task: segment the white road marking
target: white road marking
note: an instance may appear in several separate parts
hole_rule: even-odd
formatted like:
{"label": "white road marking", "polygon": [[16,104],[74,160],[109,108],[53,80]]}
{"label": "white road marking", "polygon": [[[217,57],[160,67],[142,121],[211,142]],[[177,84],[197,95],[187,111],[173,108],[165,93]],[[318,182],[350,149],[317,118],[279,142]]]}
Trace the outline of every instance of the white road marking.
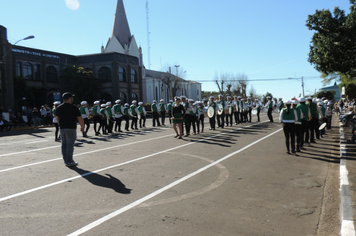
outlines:
{"label": "white road marking", "polygon": [[35,141],[26,143],[24,144],[32,144],[37,143],[46,142],[49,140],[43,140],[39,141]]}
{"label": "white road marking", "polygon": [[[171,135],[170,133],[170,135],[162,136],[154,138],[137,141],[125,144],[118,145],[116,146],[112,146],[105,148],[100,149],[96,149],[92,151],[81,153],[79,153],[72,156],[79,156],[93,153],[116,148],[126,146],[140,143],[158,139],[165,138],[173,135]],[[59,160],[63,160],[63,158],[56,158],[50,160],[28,164],[20,166],[10,168],[6,169],[0,170],[0,173],[22,168],[32,166],[46,163]]]}
{"label": "white road marking", "polygon": [[[63,183],[67,181],[73,180],[82,177],[95,173],[96,173],[121,166],[145,159],[177,149],[210,139],[229,133],[246,128],[248,128],[261,123],[257,123],[252,125],[243,127],[229,131],[225,133],[222,133],[215,135],[202,139],[171,148],[158,152],[141,157],[128,161],[107,167],[91,172],[86,173],[82,175],[80,175],[56,182],[31,189],[1,198],[0,197],[0,202],[4,201],[30,193],[43,189]],[[91,151],[86,153],[76,154],[78,155],[82,155],[96,152],[122,146],[134,144],[134,143],[129,143],[131,144],[118,145],[120,146],[113,147],[103,148],[105,149]],[[154,138],[155,139],[164,138],[162,137],[172,136],[170,135],[166,135],[166,136]],[[146,141],[147,140],[142,140],[142,141],[135,142],[136,145],[137,143]],[[152,140],[154,139],[149,139]]]}
{"label": "white road marking", "polygon": [[60,145],[56,145],[58,146],[52,146],[43,148],[28,150],[29,151],[24,151],[12,153],[5,154],[1,154],[0,157],[7,156],[15,155],[18,154],[22,154],[26,153],[39,151],[49,149],[60,147],[62,146]]}
{"label": "white road marking", "polygon": [[210,164],[205,166],[190,174],[156,191],[130,204],[97,220],[86,226],[85,226],[78,230],[68,235],[69,236],[74,236],[82,234],[103,223],[125,212],[146,201],[177,185],[202,172],[229,158],[247,149],[252,146],[273,135],[281,131],[283,129],[278,129],[278,130],[252,143],[234,152],[229,154]]}

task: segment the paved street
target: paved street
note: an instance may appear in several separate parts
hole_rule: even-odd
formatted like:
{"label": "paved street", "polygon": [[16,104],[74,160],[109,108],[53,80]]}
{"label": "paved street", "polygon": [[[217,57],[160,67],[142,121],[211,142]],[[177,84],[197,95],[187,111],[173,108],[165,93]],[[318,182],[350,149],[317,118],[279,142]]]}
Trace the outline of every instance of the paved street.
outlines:
{"label": "paved street", "polygon": [[[305,151],[296,155],[287,155],[284,143],[284,137],[281,124],[267,122],[267,116],[263,114],[261,123],[251,122],[210,132],[207,118],[204,133],[179,140],[174,138],[174,132],[169,124],[164,127],[153,128],[149,119],[148,128],[100,137],[95,137],[92,125],[88,134],[90,138],[82,138],[78,128],[78,139],[76,143],[74,160],[79,163],[78,167],[70,169],[64,166],[60,150],[60,142],[54,142],[54,128],[45,128],[34,130],[13,131],[0,138],[0,213],[0,235],[170,235],[298,235],[339,235],[340,230],[339,213],[338,170],[339,156],[337,128],[327,131],[327,135]],[[278,115],[274,114],[275,122]]]}

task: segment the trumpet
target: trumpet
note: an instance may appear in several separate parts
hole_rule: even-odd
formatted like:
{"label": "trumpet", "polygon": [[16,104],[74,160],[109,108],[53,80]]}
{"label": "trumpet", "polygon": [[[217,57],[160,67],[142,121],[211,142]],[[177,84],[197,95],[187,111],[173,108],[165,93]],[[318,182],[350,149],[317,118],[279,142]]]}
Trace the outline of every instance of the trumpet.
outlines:
{"label": "trumpet", "polygon": [[94,113],[91,108],[89,111],[89,114],[88,119],[90,119],[94,117]]}

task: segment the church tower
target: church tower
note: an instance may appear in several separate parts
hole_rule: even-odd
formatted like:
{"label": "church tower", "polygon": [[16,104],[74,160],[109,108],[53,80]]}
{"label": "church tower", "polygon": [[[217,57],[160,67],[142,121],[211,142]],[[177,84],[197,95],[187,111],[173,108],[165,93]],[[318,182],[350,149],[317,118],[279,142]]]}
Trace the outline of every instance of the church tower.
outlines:
{"label": "church tower", "polygon": [[133,56],[138,58],[141,66],[143,65],[142,58],[142,49],[138,47],[134,36],[131,34],[127,18],[125,11],[123,0],[118,0],[116,10],[113,27],[112,34],[108,41],[108,42],[105,48],[100,50],[102,53],[106,53],[115,52],[128,55]]}

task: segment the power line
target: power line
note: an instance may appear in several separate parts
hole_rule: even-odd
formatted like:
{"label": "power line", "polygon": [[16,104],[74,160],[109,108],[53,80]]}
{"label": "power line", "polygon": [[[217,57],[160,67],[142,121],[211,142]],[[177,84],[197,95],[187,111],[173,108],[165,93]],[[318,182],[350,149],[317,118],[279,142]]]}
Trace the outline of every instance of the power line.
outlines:
{"label": "power line", "polygon": [[[258,82],[279,81],[288,80],[290,81],[300,79],[298,78],[267,78],[265,79],[255,79],[239,80],[237,79],[227,80],[224,82],[237,82],[241,81],[252,82]],[[322,79],[318,76],[307,76],[302,78],[304,78],[304,80],[307,80]],[[214,83],[217,81],[213,80],[194,80],[197,82],[201,82],[210,83],[208,82]]]}

